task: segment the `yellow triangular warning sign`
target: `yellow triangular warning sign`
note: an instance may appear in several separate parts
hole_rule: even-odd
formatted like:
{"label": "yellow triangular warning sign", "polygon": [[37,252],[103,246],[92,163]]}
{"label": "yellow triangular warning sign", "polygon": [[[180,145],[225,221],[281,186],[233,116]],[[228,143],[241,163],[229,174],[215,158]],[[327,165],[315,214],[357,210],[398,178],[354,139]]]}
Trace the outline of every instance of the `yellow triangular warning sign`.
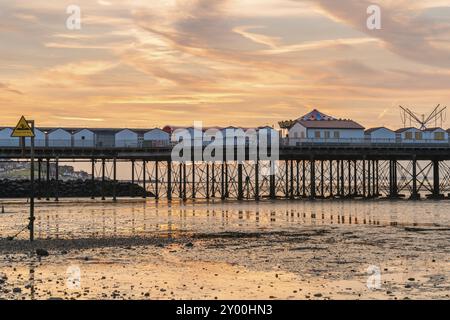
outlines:
{"label": "yellow triangular warning sign", "polygon": [[34,137],[34,133],[32,129],[26,120],[24,116],[22,116],[12,133],[11,136],[12,137]]}

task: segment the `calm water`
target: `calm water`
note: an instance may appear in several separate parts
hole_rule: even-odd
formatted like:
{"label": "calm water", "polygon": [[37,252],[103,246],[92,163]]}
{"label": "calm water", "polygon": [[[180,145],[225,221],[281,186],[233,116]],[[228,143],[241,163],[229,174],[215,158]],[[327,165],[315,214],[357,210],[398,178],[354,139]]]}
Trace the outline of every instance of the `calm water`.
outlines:
{"label": "calm water", "polygon": [[[36,207],[36,237],[41,239],[52,238],[78,238],[128,236],[143,236],[161,232],[174,236],[181,231],[203,233],[233,231],[245,232],[278,231],[283,230],[294,231],[305,226],[336,225],[352,225],[356,228],[362,225],[421,226],[431,226],[450,227],[450,202],[422,201],[418,202],[402,201],[320,201],[238,202],[190,202],[186,203],[174,202],[170,204],[166,202],[123,200],[116,203],[93,201],[84,201],[76,202],[72,201],[52,202],[39,202]],[[6,213],[0,215],[0,238],[16,234],[27,224],[28,206],[25,202],[3,202]],[[17,237],[25,239],[28,235],[26,230]]]}

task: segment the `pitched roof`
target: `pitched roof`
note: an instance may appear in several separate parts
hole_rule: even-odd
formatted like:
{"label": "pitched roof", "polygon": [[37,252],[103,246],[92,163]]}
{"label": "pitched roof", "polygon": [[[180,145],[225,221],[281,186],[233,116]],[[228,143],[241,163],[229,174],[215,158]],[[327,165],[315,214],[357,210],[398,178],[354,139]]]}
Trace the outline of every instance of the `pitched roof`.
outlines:
{"label": "pitched roof", "polygon": [[365,132],[366,133],[371,133],[378,130],[383,129],[385,129],[389,131],[394,132],[394,131],[386,127],[382,126],[380,127],[376,127],[367,129]]}
{"label": "pitched roof", "polygon": [[414,130],[420,131],[420,130],[414,127],[404,127],[406,128],[402,128],[395,131],[397,133],[402,133],[409,130],[413,129]]}
{"label": "pitched roof", "polygon": [[446,130],[439,127],[435,127],[431,128],[427,128],[422,131],[431,132],[439,130],[445,131]]}
{"label": "pitched roof", "polygon": [[338,120],[334,118],[323,113],[322,113],[316,109],[314,109],[314,110],[301,117],[296,120],[299,121],[319,121]]}
{"label": "pitched roof", "polygon": [[313,121],[306,121],[302,120],[296,122],[300,124],[306,128],[328,129],[359,129],[363,131],[364,127],[352,120],[335,120]]}

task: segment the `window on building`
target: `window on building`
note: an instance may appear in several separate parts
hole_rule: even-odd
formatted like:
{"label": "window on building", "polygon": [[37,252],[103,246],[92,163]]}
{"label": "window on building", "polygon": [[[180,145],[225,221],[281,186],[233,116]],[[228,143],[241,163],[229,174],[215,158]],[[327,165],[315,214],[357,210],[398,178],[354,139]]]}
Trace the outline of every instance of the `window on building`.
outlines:
{"label": "window on building", "polygon": [[330,137],[330,132],[329,131],[325,131],[325,139],[329,139]]}
{"label": "window on building", "polygon": [[415,132],[415,140],[422,140],[422,132]]}
{"label": "window on building", "polygon": [[315,138],[321,138],[321,132],[319,131],[315,131]]}
{"label": "window on building", "polygon": [[406,132],[405,135],[405,140],[412,140],[413,138],[412,132]]}
{"label": "window on building", "polygon": [[294,132],[294,138],[297,139],[298,137],[298,132]]}
{"label": "window on building", "polygon": [[445,137],[444,132],[435,132],[434,135],[434,140],[445,140]]}
{"label": "window on building", "polygon": [[338,131],[334,131],[334,137],[335,139],[339,139],[340,137],[340,132]]}
{"label": "window on building", "polygon": [[305,132],[301,132],[301,138],[304,139],[305,137]]}

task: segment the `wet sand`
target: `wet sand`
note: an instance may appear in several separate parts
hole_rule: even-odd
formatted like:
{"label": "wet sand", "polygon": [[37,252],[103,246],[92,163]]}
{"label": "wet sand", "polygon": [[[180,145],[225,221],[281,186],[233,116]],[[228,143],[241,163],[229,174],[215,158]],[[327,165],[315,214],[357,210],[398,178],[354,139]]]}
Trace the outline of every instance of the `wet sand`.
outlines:
{"label": "wet sand", "polygon": [[[448,299],[450,292],[450,226],[449,221],[450,203],[426,201],[415,204],[408,202],[326,202],[263,202],[256,206],[251,203],[192,203],[184,205],[131,201],[124,201],[116,204],[92,202],[80,203],[38,203],[37,240],[33,245],[26,241],[26,231],[12,241],[5,240],[26,222],[27,209],[22,203],[10,203],[5,207],[9,212],[0,216],[0,298],[7,299],[297,299]],[[368,288],[369,268],[380,270],[380,286]],[[47,249],[49,256],[40,257],[35,253],[38,248]]]}

